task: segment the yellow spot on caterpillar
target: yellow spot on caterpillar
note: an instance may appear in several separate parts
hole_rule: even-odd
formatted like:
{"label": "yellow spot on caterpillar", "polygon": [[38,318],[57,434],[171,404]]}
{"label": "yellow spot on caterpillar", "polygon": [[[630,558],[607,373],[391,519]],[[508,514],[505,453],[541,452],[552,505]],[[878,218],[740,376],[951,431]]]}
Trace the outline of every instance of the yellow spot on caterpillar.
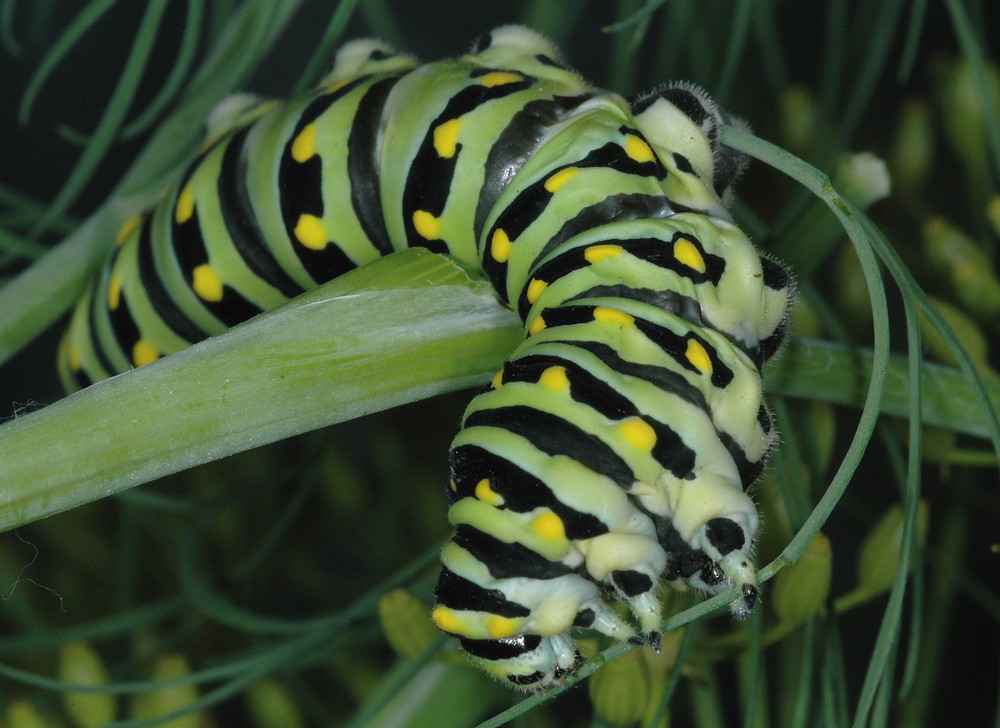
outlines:
{"label": "yellow spot on caterpillar", "polygon": [[538,315],[533,321],[529,327],[529,335],[534,335],[545,329],[547,325],[542,316]]}
{"label": "yellow spot on caterpillar", "polygon": [[621,433],[628,443],[638,450],[647,452],[651,451],[657,440],[656,435],[652,427],[646,422],[638,417],[631,417],[622,421],[618,426]]}
{"label": "yellow spot on caterpillar", "polygon": [[639,163],[646,163],[654,160],[655,156],[649,145],[643,140],[637,136],[630,134],[625,137],[624,149],[628,157]]}
{"label": "yellow spot on caterpillar", "polygon": [[511,241],[503,229],[498,228],[494,233],[491,239],[490,252],[493,259],[497,262],[504,263],[508,260],[511,249]]}
{"label": "yellow spot on caterpillar", "polygon": [[141,220],[141,216],[133,216],[123,222],[116,234],[115,241],[115,245],[118,246],[122,245],[139,225]]}
{"label": "yellow spot on caterpillar", "polygon": [[133,347],[132,354],[132,360],[136,367],[142,366],[155,361],[160,358],[159,352],[150,344],[141,338]]}
{"label": "yellow spot on caterpillar", "polygon": [[503,382],[503,370],[500,370],[495,374],[491,380],[491,385],[493,389],[498,389],[502,386]]}
{"label": "yellow spot on caterpillar", "polygon": [[593,314],[594,320],[600,322],[607,322],[617,324],[623,327],[633,326],[634,322],[634,317],[620,310],[603,306],[599,306],[594,309]]}
{"label": "yellow spot on caterpillar", "polygon": [[464,631],[465,625],[464,621],[459,618],[452,609],[439,605],[432,610],[431,617],[435,624],[443,631],[453,634],[460,634]]}
{"label": "yellow spot on caterpillar", "polygon": [[205,263],[197,266],[192,272],[192,287],[196,294],[202,299],[206,301],[215,302],[221,301],[223,296],[223,284],[221,279],[215,270],[209,264]]}
{"label": "yellow spot on caterpillar", "polygon": [[456,481],[452,478],[449,482],[449,486],[450,488],[453,492],[457,492],[457,485]]}
{"label": "yellow spot on caterpillar", "polygon": [[522,81],[524,77],[520,74],[507,71],[494,71],[480,76],[477,80],[479,84],[488,87],[493,87]]}
{"label": "yellow spot on caterpillar", "polygon": [[559,189],[567,182],[579,173],[579,168],[575,167],[567,167],[553,174],[545,181],[544,186],[547,191],[554,194]]}
{"label": "yellow spot on caterpillar", "polygon": [[190,220],[194,212],[194,198],[191,184],[187,183],[181,190],[178,196],[175,208],[175,220],[177,224],[182,224]]}
{"label": "yellow spot on caterpillar", "polygon": [[584,255],[585,260],[590,264],[594,264],[607,259],[612,259],[623,253],[624,249],[620,245],[603,244],[590,246],[585,250]]}
{"label": "yellow spot on caterpillar", "polygon": [[694,243],[686,238],[679,238],[674,244],[674,248],[673,252],[675,259],[684,265],[701,273],[705,273],[706,267],[704,259]]}
{"label": "yellow spot on caterpillar", "polygon": [[428,240],[435,240],[440,237],[441,229],[441,223],[440,219],[429,212],[422,210],[418,210],[413,213],[412,220],[416,232],[424,238]]}
{"label": "yellow spot on caterpillar", "polygon": [[526,293],[526,298],[529,303],[532,304],[536,303],[544,291],[547,289],[548,283],[542,280],[533,278],[528,285]]}
{"label": "yellow spot on caterpillar", "polygon": [[108,280],[107,293],[107,305],[110,311],[117,310],[120,304],[122,284],[120,278],[116,275],[111,275]]}
{"label": "yellow spot on caterpillar", "polygon": [[692,365],[701,372],[711,373],[713,369],[712,361],[707,351],[703,345],[695,339],[690,339],[685,352],[685,356]]}
{"label": "yellow spot on caterpillar", "polygon": [[565,528],[561,519],[554,513],[548,512],[540,515],[533,519],[532,526],[536,533],[545,540],[552,541],[565,540]]}
{"label": "yellow spot on caterpillar", "polygon": [[515,620],[497,615],[492,615],[486,619],[486,629],[491,638],[496,639],[502,639],[510,636],[516,633],[517,629],[517,624]]}
{"label": "yellow spot on caterpillar", "polygon": [[493,506],[502,506],[504,502],[504,498],[494,491],[491,487],[489,479],[484,478],[477,483],[475,490],[475,495],[477,499]]}
{"label": "yellow spot on caterpillar", "polygon": [[67,347],[67,359],[70,369],[75,372],[80,370],[82,365],[79,348],[78,346],[72,344]]}
{"label": "yellow spot on caterpillar", "polygon": [[293,142],[291,146],[291,154],[293,159],[297,162],[304,163],[316,154],[316,124],[313,122],[308,124],[302,129]]}
{"label": "yellow spot on caterpillar", "polygon": [[329,239],[322,220],[317,216],[306,214],[302,214],[299,218],[293,232],[301,244],[306,247],[315,250],[321,250],[325,248]]}
{"label": "yellow spot on caterpillar", "polygon": [[433,141],[435,150],[441,158],[451,158],[456,154],[458,136],[462,123],[459,117],[445,122],[435,127],[433,134]]}
{"label": "yellow spot on caterpillar", "polygon": [[539,384],[552,391],[565,391],[569,389],[570,383],[567,376],[565,367],[559,366],[551,366],[544,370],[539,379]]}

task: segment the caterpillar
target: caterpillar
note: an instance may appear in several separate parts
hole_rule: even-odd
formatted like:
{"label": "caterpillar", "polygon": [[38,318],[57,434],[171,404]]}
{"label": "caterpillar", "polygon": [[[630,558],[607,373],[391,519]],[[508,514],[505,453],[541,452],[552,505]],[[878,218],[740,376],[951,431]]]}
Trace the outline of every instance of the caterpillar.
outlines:
{"label": "caterpillar", "polygon": [[[760,519],[746,489],[759,474],[776,437],[761,391],[761,370],[785,337],[793,283],[785,267],[761,255],[729,217],[724,201],[744,159],[720,142],[720,126],[731,119],[700,88],[678,83],[630,100],[585,84],[545,38],[524,27],[503,26],[483,36],[460,58],[424,64],[371,39],[348,43],[316,90],[288,102],[241,103],[221,114],[212,140],[156,208],[123,224],[109,259],[73,313],[59,352],[59,373],[72,390],[173,353],[383,255],[415,245],[445,254],[491,282],[499,299],[521,316],[525,337],[490,383],[471,400],[450,450],[449,517],[455,532],[444,548],[432,617],[485,672],[525,691],[563,682],[582,662],[570,632],[588,628],[621,640],[659,645],[662,617],[659,591],[664,585],[714,594],[736,587],[733,615],[745,618],[759,596],[751,553]],[[622,601],[632,618],[615,609]]]}

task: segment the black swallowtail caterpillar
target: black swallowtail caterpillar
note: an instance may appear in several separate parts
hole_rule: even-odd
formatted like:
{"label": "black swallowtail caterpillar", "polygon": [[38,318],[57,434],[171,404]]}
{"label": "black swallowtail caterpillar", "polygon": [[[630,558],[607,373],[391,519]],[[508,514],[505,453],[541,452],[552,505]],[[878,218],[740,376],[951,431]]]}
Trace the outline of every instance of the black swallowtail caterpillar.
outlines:
{"label": "black swallowtail caterpillar", "polygon": [[[69,388],[79,387],[177,351],[382,255],[414,245],[444,253],[486,276],[524,322],[525,339],[485,390],[472,399],[451,449],[450,517],[456,532],[444,549],[433,618],[487,672],[526,689],[558,682],[581,661],[569,632],[574,626],[658,646],[661,621],[660,584],[715,593],[737,586],[732,612],[741,619],[752,610],[758,593],[750,553],[760,519],[745,489],[756,477],[775,437],[762,397],[760,369],[784,339],[792,281],[783,267],[761,256],[728,216],[722,200],[742,165],[741,156],[719,143],[719,126],[729,119],[702,91],[681,83],[633,100],[590,87],[560,61],[553,46],[531,30],[508,25],[483,36],[465,57],[423,65],[373,40],[349,43],[316,91],[289,102],[248,104],[229,114],[228,125],[187,170],[181,183],[151,213],[123,225],[111,258],[76,310],[60,352],[60,370]],[[639,631],[612,607],[616,598],[628,604]]]}

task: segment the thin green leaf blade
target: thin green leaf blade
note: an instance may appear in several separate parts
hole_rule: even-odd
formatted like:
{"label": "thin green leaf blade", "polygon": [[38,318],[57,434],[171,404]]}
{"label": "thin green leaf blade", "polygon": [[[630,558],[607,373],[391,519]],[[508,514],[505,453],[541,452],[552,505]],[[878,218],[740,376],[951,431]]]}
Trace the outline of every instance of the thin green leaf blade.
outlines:
{"label": "thin green leaf blade", "polygon": [[[854,348],[828,341],[800,337],[793,340],[776,360],[769,364],[764,385],[769,392],[812,400],[857,407],[863,404],[872,358],[871,350]],[[989,439],[991,431],[986,420],[982,403],[959,369],[923,361],[924,374],[920,383],[924,424],[940,426],[967,434]],[[907,418],[911,385],[906,357],[894,355],[890,359],[881,408],[881,413]],[[985,383],[992,408],[996,411],[1000,406],[1000,382],[992,380]]]}

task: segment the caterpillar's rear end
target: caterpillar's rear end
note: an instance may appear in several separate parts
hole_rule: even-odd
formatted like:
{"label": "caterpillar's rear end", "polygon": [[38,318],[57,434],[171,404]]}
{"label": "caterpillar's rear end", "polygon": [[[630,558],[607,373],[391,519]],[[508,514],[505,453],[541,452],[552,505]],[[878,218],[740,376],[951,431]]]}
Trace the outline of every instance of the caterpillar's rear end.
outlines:
{"label": "caterpillar's rear end", "polygon": [[[451,451],[450,517],[456,533],[445,548],[433,619],[486,671],[521,688],[536,688],[560,681],[580,660],[570,633],[576,627],[658,645],[661,622],[660,584],[715,592],[737,587],[731,610],[740,619],[751,611],[758,594],[751,554],[759,517],[745,489],[758,476],[775,436],[761,396],[760,369],[784,339],[791,282],[783,267],[762,257],[730,220],[722,202],[743,161],[719,142],[719,126],[728,119],[700,90],[679,84],[633,101],[593,89],[560,62],[554,47],[529,29],[509,26],[485,35],[466,57],[423,65],[372,40],[348,44],[318,90],[284,105],[269,103],[240,106],[221,122],[214,139],[157,209],[124,225],[115,252],[74,315],[59,360],[69,389],[157,359],[393,250],[420,245],[446,254],[491,279],[499,298],[522,316],[526,339],[468,409]],[[635,620],[622,619],[607,595],[626,603]]]}

